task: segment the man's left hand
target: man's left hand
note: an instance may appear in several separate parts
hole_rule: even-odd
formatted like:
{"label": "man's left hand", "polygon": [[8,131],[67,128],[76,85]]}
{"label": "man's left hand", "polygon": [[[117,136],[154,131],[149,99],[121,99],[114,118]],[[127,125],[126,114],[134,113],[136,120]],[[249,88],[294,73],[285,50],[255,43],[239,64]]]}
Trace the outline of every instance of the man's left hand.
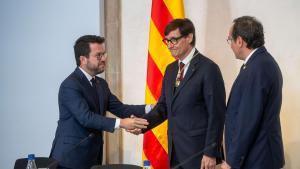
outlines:
{"label": "man's left hand", "polygon": [[201,162],[201,168],[199,169],[215,169],[216,165],[216,158],[207,156],[205,155],[204,154]]}

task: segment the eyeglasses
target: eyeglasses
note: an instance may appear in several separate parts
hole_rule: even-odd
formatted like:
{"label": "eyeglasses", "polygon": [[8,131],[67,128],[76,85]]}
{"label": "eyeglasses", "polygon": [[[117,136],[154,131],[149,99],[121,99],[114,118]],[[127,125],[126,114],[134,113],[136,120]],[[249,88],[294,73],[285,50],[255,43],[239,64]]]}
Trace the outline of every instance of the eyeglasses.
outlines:
{"label": "eyeglasses", "polygon": [[228,44],[231,44],[233,39],[232,37],[228,37],[226,40]]}
{"label": "eyeglasses", "polygon": [[176,37],[174,37],[170,39],[164,38],[162,41],[168,45],[171,44],[176,45],[180,39],[186,36],[187,35],[183,35],[179,37],[174,38]]}
{"label": "eyeglasses", "polygon": [[92,56],[95,57],[99,60],[103,59],[102,58],[107,56],[107,53],[105,52],[102,53],[98,53],[95,55]]}

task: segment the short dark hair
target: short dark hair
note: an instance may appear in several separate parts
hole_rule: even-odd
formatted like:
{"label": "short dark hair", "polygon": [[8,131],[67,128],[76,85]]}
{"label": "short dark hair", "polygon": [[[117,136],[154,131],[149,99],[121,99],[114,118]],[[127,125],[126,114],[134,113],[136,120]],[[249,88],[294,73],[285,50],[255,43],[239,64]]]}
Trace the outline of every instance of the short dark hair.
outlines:
{"label": "short dark hair", "polygon": [[258,21],[255,17],[248,16],[244,16],[234,19],[233,23],[234,23],[232,30],[232,37],[234,41],[236,40],[239,35],[247,44],[247,48],[252,49],[254,49],[263,46],[265,42],[264,41],[264,34],[263,27],[260,21]]}
{"label": "short dark hair", "polygon": [[80,66],[80,56],[84,56],[88,57],[90,52],[90,48],[89,44],[92,43],[96,43],[101,44],[105,42],[105,38],[100,36],[92,35],[85,35],[77,39],[74,45],[74,50],[76,62],[77,66]]}
{"label": "short dark hair", "polygon": [[195,46],[196,37],[195,34],[195,28],[192,22],[187,18],[183,18],[185,19],[174,19],[173,21],[169,22],[165,29],[164,34],[166,36],[172,31],[176,30],[178,28],[182,36],[186,36],[191,33],[193,34],[193,39],[191,43],[192,46]]}

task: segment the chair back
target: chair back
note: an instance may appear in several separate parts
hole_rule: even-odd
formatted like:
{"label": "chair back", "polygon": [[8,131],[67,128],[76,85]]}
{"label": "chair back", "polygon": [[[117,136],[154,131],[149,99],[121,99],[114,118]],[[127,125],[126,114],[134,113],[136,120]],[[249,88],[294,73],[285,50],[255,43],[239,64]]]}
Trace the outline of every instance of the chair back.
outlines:
{"label": "chair back", "polygon": [[[58,163],[55,159],[46,157],[36,157],[35,160],[35,162],[37,166],[37,168],[43,168],[56,169],[58,164]],[[26,159],[28,158],[20,158],[22,159],[17,159],[15,162],[14,169],[25,169],[27,165],[28,160]]]}
{"label": "chair back", "polygon": [[106,165],[97,165],[92,167],[91,169],[142,169],[142,167],[134,165],[126,164],[110,164]]}

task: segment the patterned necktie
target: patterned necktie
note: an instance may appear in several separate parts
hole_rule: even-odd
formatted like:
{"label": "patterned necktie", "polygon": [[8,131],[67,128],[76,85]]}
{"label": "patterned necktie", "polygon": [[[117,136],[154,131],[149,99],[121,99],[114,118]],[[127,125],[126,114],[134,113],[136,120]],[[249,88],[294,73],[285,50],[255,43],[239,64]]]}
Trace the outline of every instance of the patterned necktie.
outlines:
{"label": "patterned necktie", "polygon": [[184,68],[185,64],[181,62],[180,61],[179,68],[176,79],[174,93],[176,89],[178,86],[179,86],[181,81],[183,80],[184,76],[183,77],[184,72]]}

